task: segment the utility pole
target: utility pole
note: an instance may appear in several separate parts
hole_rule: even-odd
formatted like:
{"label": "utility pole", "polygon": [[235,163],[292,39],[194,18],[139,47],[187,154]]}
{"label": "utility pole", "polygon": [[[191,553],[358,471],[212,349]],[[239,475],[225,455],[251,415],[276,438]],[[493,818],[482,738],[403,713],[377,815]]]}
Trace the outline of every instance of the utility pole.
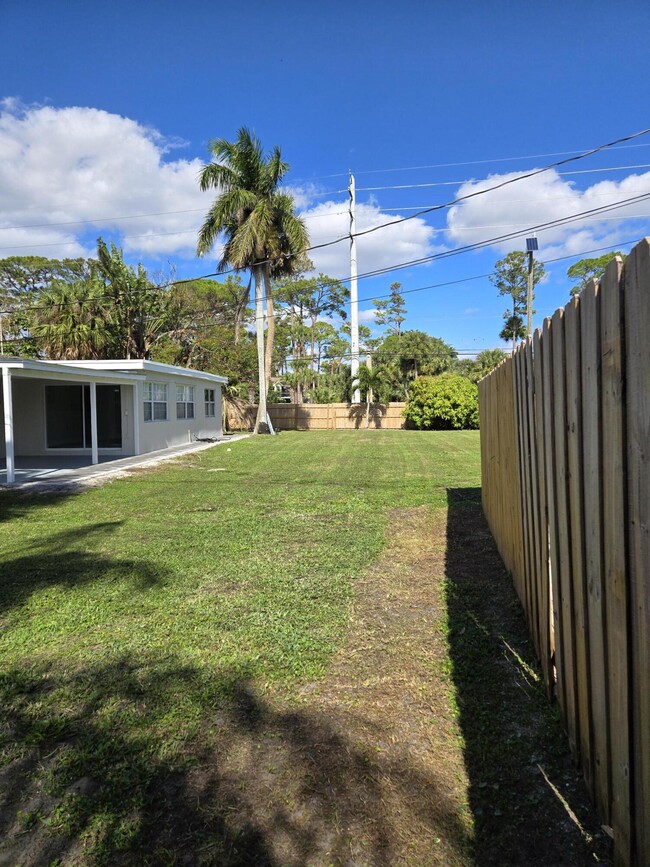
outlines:
{"label": "utility pole", "polygon": [[536,237],[526,238],[526,244],[528,256],[528,271],[527,294],[527,337],[532,338],[532,326],[533,328],[532,318],[533,314],[532,309],[533,285],[534,281],[534,261],[533,256],[534,252],[538,250],[538,243]]}
{"label": "utility pole", "polygon": [[[349,208],[350,218],[350,290],[351,312],[350,320],[351,330],[351,371],[353,384],[358,377],[359,365],[359,343],[357,265],[355,229],[356,206],[355,191],[355,180],[353,175],[350,171],[349,182],[349,188],[350,204]],[[352,403],[360,403],[360,391],[357,386],[352,393]]]}

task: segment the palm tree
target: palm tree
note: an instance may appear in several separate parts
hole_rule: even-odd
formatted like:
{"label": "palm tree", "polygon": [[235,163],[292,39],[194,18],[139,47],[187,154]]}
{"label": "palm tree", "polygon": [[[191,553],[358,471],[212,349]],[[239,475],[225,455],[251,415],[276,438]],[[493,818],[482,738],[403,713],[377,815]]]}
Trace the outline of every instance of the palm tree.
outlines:
{"label": "palm tree", "polygon": [[104,286],[96,279],[91,277],[73,283],[55,282],[41,293],[38,306],[34,311],[30,331],[38,346],[49,358],[75,360],[104,358],[109,357],[113,341],[111,311],[106,302]]}
{"label": "palm tree", "polygon": [[[265,157],[259,140],[247,128],[241,128],[235,142],[217,138],[208,144],[214,160],[202,169],[199,178],[200,190],[217,189],[219,193],[208,213],[200,230],[197,246],[198,256],[208,253],[220,234],[225,235],[225,243],[218,265],[219,270],[229,266],[238,271],[248,269],[252,271],[255,287],[257,343],[259,376],[259,403],[255,432],[269,428],[266,403],[275,329],[271,291],[271,278],[293,273],[298,267],[298,255],[308,247],[308,234],[303,222],[295,215],[293,198],[278,191],[278,186],[289,168],[277,146]],[[265,290],[267,298],[268,328],[266,355],[264,346],[263,295]]]}
{"label": "palm tree", "polygon": [[359,367],[357,378],[353,381],[353,390],[359,389],[366,399],[366,428],[369,428],[370,416],[370,408],[373,401],[373,393],[378,393],[384,380],[383,372],[377,368],[372,368],[364,364]]}

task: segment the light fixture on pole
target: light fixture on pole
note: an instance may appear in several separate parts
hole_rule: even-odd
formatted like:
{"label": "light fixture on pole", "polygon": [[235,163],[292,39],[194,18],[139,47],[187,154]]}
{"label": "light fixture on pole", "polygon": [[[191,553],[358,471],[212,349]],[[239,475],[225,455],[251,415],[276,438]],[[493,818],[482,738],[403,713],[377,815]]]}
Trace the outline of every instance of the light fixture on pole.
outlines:
{"label": "light fixture on pole", "polygon": [[534,252],[538,250],[538,242],[535,236],[526,239],[526,246],[528,257],[528,270],[527,293],[527,336],[532,338],[532,318],[533,314],[532,307],[533,288],[534,266],[534,261],[533,256]]}

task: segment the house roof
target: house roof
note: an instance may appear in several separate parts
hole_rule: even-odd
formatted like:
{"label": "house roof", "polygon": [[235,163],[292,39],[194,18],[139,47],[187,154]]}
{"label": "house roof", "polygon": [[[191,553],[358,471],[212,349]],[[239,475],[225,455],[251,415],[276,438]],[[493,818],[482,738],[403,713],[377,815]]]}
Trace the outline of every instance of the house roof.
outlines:
{"label": "house roof", "polygon": [[0,366],[27,372],[33,375],[38,372],[48,375],[59,374],[67,378],[72,374],[85,378],[108,379],[114,380],[118,377],[124,380],[142,379],[151,374],[161,374],[186,378],[199,378],[221,384],[229,382],[226,377],[187,368],[139,359],[129,359],[56,361],[48,360],[22,358],[11,356],[0,356]]}

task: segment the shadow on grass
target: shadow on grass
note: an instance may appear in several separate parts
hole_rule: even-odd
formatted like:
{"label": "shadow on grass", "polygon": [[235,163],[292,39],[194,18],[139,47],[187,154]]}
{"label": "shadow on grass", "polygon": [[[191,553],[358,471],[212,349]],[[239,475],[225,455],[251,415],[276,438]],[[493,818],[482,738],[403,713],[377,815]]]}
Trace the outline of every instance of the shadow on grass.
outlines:
{"label": "shadow on grass", "polygon": [[36,591],[55,586],[73,587],[101,579],[109,572],[115,579],[124,578],[130,581],[134,590],[142,590],[154,585],[163,579],[165,573],[143,561],[120,560],[96,553],[77,549],[90,541],[115,532],[123,522],[115,521],[92,524],[48,536],[37,545],[32,545],[28,552],[10,559],[6,557],[0,566],[0,613],[22,604]]}
{"label": "shadow on grass", "polygon": [[33,510],[62,503],[69,497],[81,492],[82,487],[69,484],[64,487],[60,487],[56,491],[35,493],[24,490],[15,490],[0,487],[0,524],[26,515]]}
{"label": "shadow on grass", "polygon": [[[392,761],[353,740],[333,717],[307,708],[284,710],[271,706],[249,684],[245,667],[209,671],[152,656],[138,659],[128,657],[70,672],[26,666],[3,674],[0,700],[7,711],[4,735],[5,762],[0,783],[0,864],[61,864],[224,865],[228,867],[298,865],[369,864],[388,867],[395,863],[396,824],[408,814],[425,826],[432,841],[436,834],[457,835],[459,856],[449,863],[462,864],[463,832],[443,789],[406,764]],[[430,799],[418,797],[426,786]]]}
{"label": "shadow on grass", "polygon": [[479,488],[448,489],[446,585],[450,650],[460,721],[465,743],[465,761],[470,783],[470,803],[475,823],[475,863],[480,867],[587,865],[609,863],[608,844],[587,797],[581,775],[571,762],[565,735],[555,706],[549,705],[514,586],[501,561],[482,512]]}

